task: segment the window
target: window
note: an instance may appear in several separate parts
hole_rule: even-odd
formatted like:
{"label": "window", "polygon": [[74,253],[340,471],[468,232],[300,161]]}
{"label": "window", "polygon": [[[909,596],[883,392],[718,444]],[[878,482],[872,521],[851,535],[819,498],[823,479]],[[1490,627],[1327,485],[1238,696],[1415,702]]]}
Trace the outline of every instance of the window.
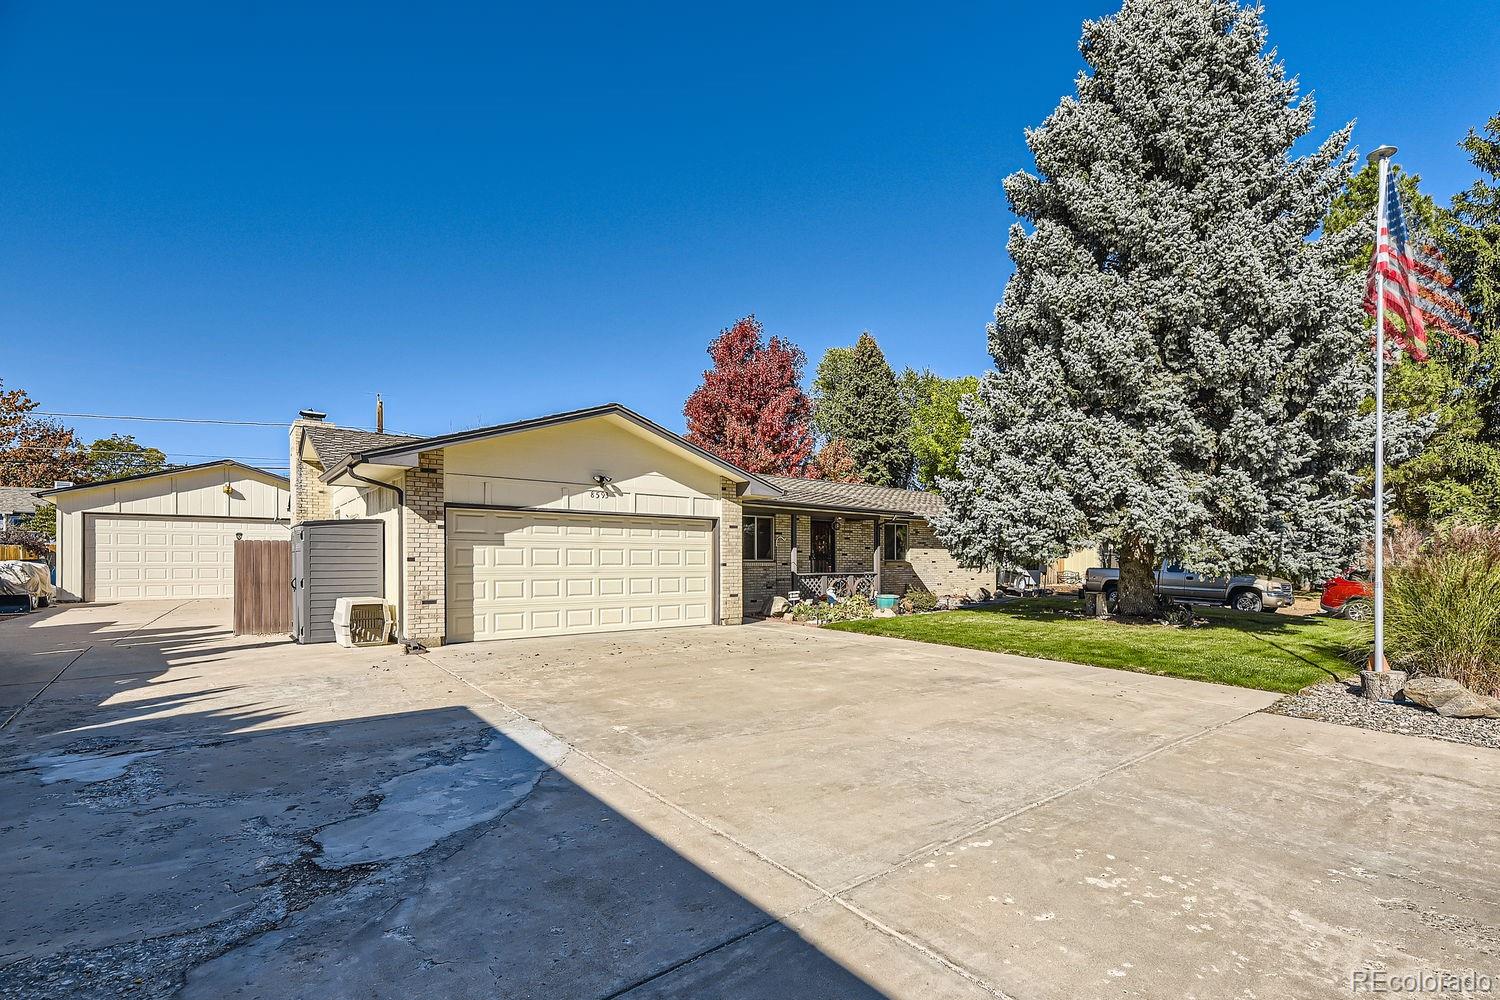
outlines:
{"label": "window", "polygon": [[770,561],[773,557],[773,519],[769,516],[753,516],[745,516],[743,527],[743,545],[742,558],[747,561]]}
{"label": "window", "polygon": [[883,559],[887,561],[896,561],[905,560],[907,556],[907,526],[903,524],[888,524],[883,526]]}

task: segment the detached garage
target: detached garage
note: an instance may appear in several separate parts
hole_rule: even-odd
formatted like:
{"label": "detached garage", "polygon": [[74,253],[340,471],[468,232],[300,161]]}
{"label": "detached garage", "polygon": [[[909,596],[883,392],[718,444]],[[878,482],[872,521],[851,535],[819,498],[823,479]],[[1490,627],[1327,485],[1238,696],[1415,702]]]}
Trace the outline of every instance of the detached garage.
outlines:
{"label": "detached garage", "polygon": [[225,460],[134,477],[45,491],[42,495],[58,506],[57,586],[64,599],[105,602],[182,598],[231,598],[233,593],[233,552],[235,539],[286,540],[290,537],[288,514],[289,483],[286,479],[234,461]]}

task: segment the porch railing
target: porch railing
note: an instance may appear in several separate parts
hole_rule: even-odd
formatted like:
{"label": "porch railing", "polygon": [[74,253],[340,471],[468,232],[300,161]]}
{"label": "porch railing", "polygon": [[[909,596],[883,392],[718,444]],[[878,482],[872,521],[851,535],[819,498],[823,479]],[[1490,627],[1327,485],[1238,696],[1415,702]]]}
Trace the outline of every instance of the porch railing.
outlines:
{"label": "porch railing", "polygon": [[864,573],[833,572],[829,573],[794,573],[792,578],[793,588],[797,590],[803,600],[817,600],[832,590],[837,597],[841,599],[858,594],[874,600],[878,587],[879,574],[874,572]]}

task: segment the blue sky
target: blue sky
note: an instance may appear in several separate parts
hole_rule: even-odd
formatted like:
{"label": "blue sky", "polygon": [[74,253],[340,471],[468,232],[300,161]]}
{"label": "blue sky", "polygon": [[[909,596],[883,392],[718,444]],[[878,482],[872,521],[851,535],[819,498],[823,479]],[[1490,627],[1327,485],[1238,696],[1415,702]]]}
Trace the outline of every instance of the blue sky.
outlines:
{"label": "blue sky", "polygon": [[[611,5],[159,3],[71,5],[0,2],[0,379],[28,390],[49,410],[279,421],[314,405],[348,426],[372,424],[374,393],[385,395],[389,428],[429,434],[617,399],[676,429],[717,330],[750,311],[816,358],[869,328],[893,362],[955,375],[986,368],[984,328],[1009,272],[1001,178],[1031,164],[1022,137],[1072,88],[1081,20],[1113,11],[1115,2],[808,5]],[[1319,102],[1319,136],[1355,117],[1360,148],[1393,141],[1432,194],[1444,200],[1472,177],[1456,142],[1500,107],[1494,64],[1500,30],[1487,2],[1429,2],[1418,17],[1398,3],[1267,0],[1272,41]],[[211,453],[285,464],[282,430],[78,421],[80,434],[132,433],[188,462]]]}

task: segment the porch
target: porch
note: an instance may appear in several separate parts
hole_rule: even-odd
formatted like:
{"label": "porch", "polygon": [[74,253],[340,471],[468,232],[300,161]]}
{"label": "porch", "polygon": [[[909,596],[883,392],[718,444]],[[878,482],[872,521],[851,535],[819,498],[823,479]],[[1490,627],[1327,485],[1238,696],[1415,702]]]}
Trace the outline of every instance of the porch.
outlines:
{"label": "porch", "polygon": [[762,615],[773,597],[797,594],[804,600],[815,600],[831,592],[840,599],[857,594],[872,599],[880,592],[903,593],[912,575],[903,557],[909,515],[894,511],[886,512],[747,506],[744,511],[742,558],[744,606],[747,615]]}

